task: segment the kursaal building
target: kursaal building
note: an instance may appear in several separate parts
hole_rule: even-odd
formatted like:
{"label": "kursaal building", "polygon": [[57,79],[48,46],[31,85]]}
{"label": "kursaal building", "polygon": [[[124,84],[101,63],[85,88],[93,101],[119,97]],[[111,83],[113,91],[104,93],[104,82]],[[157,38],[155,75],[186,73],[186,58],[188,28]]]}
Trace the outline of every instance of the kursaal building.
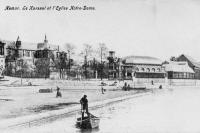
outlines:
{"label": "kursaal building", "polygon": [[123,58],[122,59],[122,66],[121,64],[122,70],[122,77],[125,79],[129,79],[136,80],[136,82],[164,82],[165,74],[164,68],[162,66],[162,62],[160,59],[148,56],[128,56]]}
{"label": "kursaal building", "polygon": [[165,81],[166,73],[162,64],[163,61],[157,58],[148,56],[127,56],[120,59],[119,59],[117,63],[116,64],[114,60],[112,63],[112,58],[116,60],[115,58],[116,58],[113,51],[111,51],[109,56],[110,61],[109,66],[109,78],[118,78],[124,80],[131,80],[137,83],[150,83],[155,82],[164,83]]}

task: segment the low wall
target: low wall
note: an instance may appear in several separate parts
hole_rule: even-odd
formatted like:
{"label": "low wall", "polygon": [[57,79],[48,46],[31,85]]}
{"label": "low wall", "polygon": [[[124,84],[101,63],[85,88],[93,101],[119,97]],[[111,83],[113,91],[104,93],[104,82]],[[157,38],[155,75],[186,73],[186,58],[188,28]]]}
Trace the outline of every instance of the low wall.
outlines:
{"label": "low wall", "polygon": [[131,84],[138,85],[152,85],[152,80],[153,82],[153,84],[156,85],[165,85],[180,86],[200,86],[200,80],[192,79],[174,79],[158,78],[135,78],[132,80],[128,80],[124,81],[128,83],[127,84],[133,85]]}
{"label": "low wall", "polygon": [[200,84],[200,80],[190,79],[168,79],[167,84],[168,82],[168,85],[183,86],[199,86]]}
{"label": "low wall", "polygon": [[165,82],[165,78],[135,78],[134,81],[136,83],[150,83],[151,84],[153,80],[153,83],[159,83],[164,84]]}

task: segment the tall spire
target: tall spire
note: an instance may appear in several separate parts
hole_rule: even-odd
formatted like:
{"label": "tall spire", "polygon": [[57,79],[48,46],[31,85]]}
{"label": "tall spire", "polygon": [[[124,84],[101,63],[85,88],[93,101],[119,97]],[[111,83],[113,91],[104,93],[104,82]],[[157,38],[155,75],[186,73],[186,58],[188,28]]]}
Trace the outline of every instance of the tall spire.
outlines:
{"label": "tall spire", "polygon": [[17,38],[17,41],[20,41],[19,35]]}
{"label": "tall spire", "polygon": [[45,38],[44,43],[48,43],[47,37],[45,33]]}
{"label": "tall spire", "polygon": [[19,37],[18,35],[16,43],[16,47],[18,50],[21,46],[21,41]]}

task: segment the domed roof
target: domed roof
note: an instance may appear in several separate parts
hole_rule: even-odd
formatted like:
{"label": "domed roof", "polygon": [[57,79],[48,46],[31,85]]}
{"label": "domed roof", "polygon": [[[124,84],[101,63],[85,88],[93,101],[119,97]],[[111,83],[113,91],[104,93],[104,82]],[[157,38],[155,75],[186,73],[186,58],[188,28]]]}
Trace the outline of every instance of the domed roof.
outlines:
{"label": "domed roof", "polygon": [[128,56],[123,58],[122,57],[122,62],[126,64],[148,64],[161,65],[162,63],[163,62],[159,59],[154,57],[146,56]]}

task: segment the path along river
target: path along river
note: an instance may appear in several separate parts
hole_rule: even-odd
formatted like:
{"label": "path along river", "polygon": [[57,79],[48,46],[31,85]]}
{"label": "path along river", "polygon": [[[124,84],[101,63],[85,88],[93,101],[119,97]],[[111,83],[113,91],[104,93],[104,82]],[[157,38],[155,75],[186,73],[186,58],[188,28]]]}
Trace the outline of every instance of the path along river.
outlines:
{"label": "path along river", "polygon": [[200,87],[177,87],[173,89],[166,89],[154,91],[154,93],[140,97],[135,98],[109,105],[99,109],[91,110],[91,113],[101,117],[101,120],[99,128],[95,130],[87,130],[82,131],[76,128],[75,125],[76,116],[72,115],[66,118],[61,119],[54,122],[39,126],[32,127],[30,128],[10,130],[7,132],[38,133],[78,133],[82,132],[103,133],[138,133],[150,133],[148,132],[157,133],[166,133],[195,132],[200,132],[200,125],[199,127],[200,119]]}

